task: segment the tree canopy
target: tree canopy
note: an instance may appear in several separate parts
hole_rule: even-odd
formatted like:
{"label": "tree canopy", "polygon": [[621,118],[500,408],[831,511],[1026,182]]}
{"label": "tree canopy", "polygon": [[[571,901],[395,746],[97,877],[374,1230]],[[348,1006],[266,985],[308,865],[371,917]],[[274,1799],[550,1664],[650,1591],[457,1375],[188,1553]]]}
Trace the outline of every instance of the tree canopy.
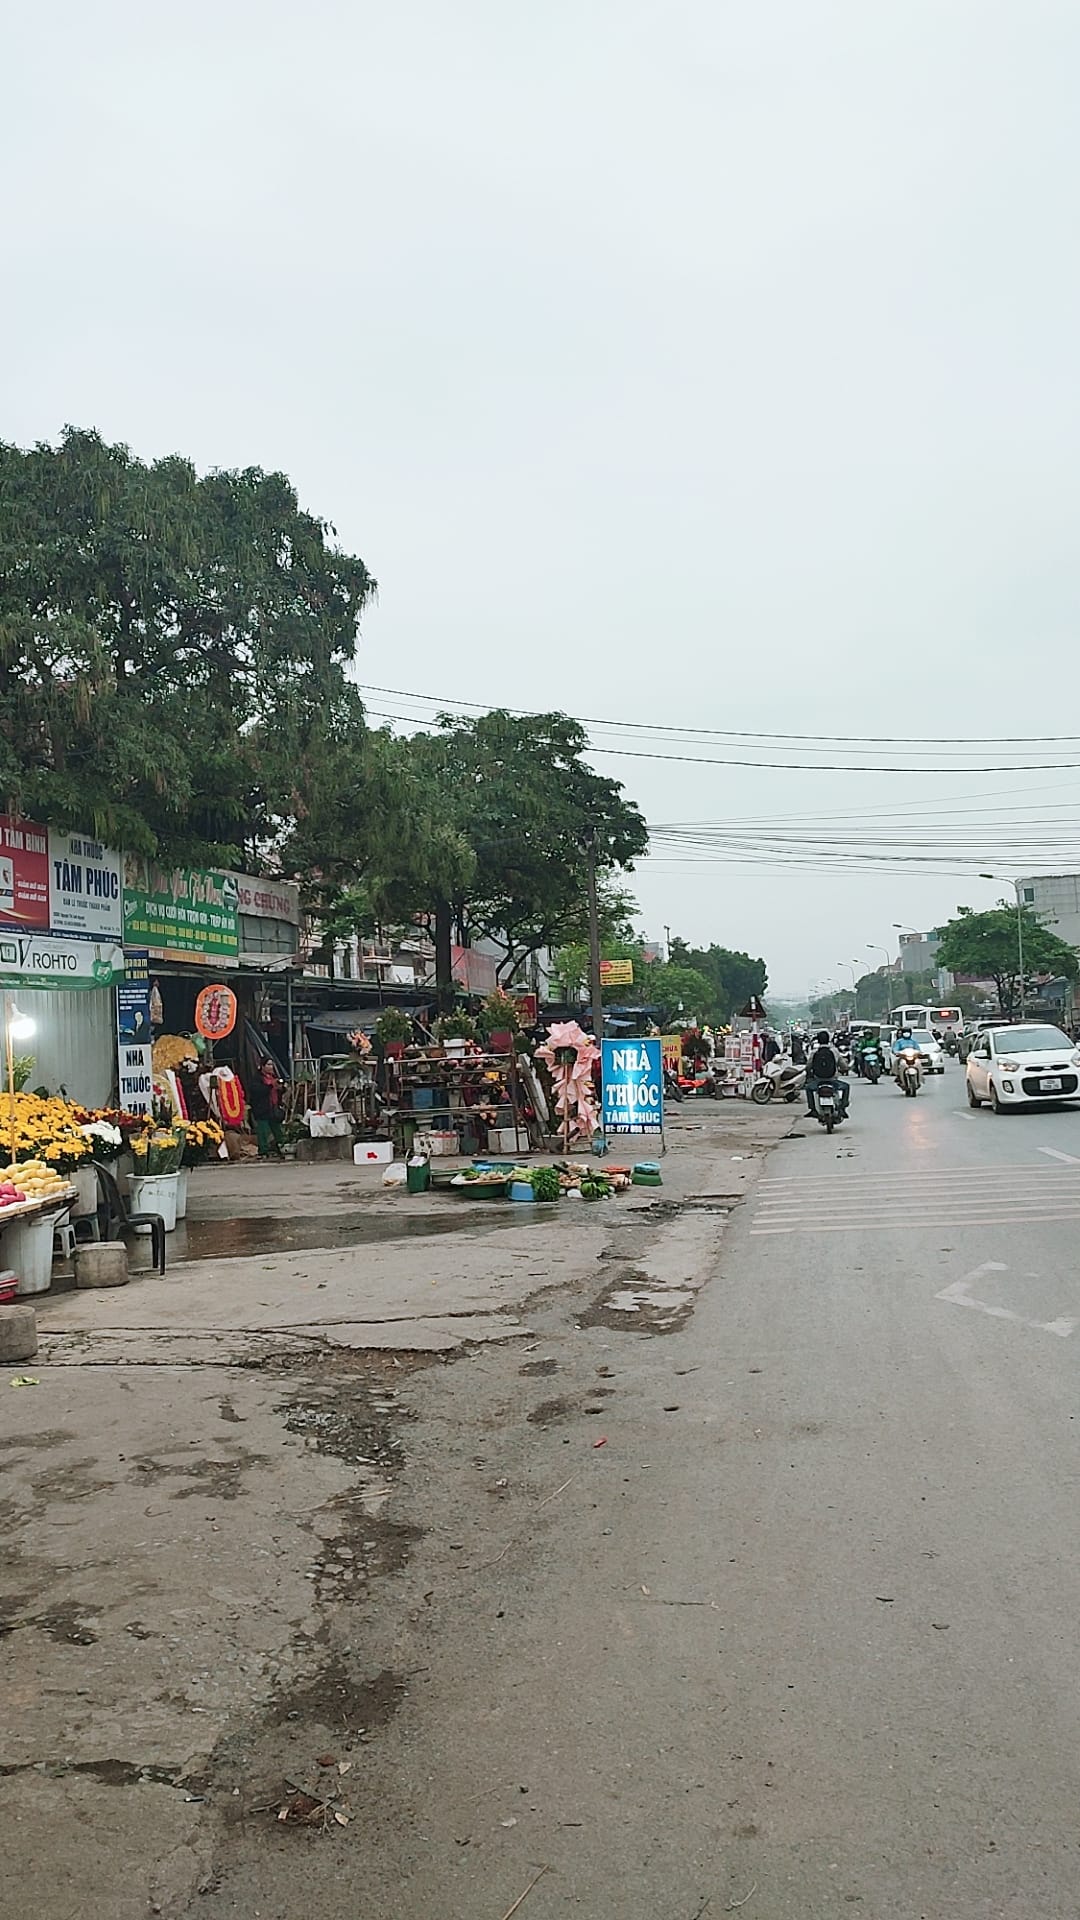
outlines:
{"label": "tree canopy", "polygon": [[[437,733],[414,735],[407,745],[419,786],[432,802],[434,815],[470,855],[464,867],[454,859],[433,858],[423,901],[441,933],[455,922],[464,937],[486,936],[503,949],[498,977],[507,982],[533,953],[572,941],[582,930],[590,839],[601,891],[647,849],[646,823],[619,783],[596,773],[583,760],[588,738],[579,723],[559,713],[520,717],[498,709],[468,720],[442,715]],[[609,911],[625,916],[625,896],[608,892]]]}
{"label": "tree canopy", "polygon": [[336,549],[329,524],[302,510],[286,476],[255,469],[198,476],[190,462],[176,455],[147,464],[96,433],[67,428],[57,448],[0,446],[0,791],[5,806],[62,827],[91,827],[100,838],[140,853],[210,862],[234,859],[289,807],[298,752],[318,731],[322,714],[347,698],[346,667],[355,656],[359,617],[376,586],[363,562]]}
{"label": "tree canopy", "polygon": [[1020,928],[1022,933],[1025,972],[1029,980],[1035,974],[1050,974],[1074,980],[1080,975],[1080,962],[1075,951],[1035,917],[1027,908],[1003,901],[997,907],[978,913],[962,906],[944,929],[937,959],[949,970],[993,981],[1002,1015],[1012,1019],[1020,1010]]}

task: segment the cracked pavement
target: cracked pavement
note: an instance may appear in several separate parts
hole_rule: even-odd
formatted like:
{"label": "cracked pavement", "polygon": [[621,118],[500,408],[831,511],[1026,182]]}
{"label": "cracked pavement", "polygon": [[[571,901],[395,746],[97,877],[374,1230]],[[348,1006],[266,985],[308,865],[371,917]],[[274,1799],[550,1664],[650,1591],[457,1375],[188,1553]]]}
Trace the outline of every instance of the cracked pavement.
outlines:
{"label": "cracked pavement", "polygon": [[[298,1169],[211,1168],[194,1183],[193,1251],[211,1244],[214,1218],[272,1244],[281,1222],[333,1222],[332,1246],[185,1259],[182,1238],[165,1279],[139,1274],[126,1289],[54,1295],[42,1303],[37,1387],[2,1391],[3,1530],[0,1771],[4,1776],[8,1911],[61,1920],[88,1910],[116,1919],[197,1912],[294,1914],[294,1873],[313,1837],[290,1832],[311,1803],[324,1851],[365,1845],[398,1816],[391,1792],[380,1810],[381,1748],[405,1705],[454,1652],[444,1637],[488,1562],[509,1570],[569,1518],[549,1460],[583,1424],[591,1463],[626,1383],[624,1368],[603,1365],[612,1341],[682,1328],[711,1273],[726,1219],[792,1115],[701,1103],[675,1118],[661,1193],[638,1189],[621,1201],[501,1212],[451,1196],[385,1193],[369,1170]],[[332,1873],[320,1913],[338,1914]]]}

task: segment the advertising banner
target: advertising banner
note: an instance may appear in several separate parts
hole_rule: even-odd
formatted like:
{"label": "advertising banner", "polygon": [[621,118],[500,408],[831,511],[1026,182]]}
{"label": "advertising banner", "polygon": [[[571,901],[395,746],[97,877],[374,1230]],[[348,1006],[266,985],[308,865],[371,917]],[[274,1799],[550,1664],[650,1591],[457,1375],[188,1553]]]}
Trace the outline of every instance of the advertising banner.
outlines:
{"label": "advertising banner", "polygon": [[602,960],[598,963],[601,985],[611,987],[632,985],[634,980],[633,962],[629,960]]}
{"label": "advertising banner", "polygon": [[0,985],[6,989],[61,990],[83,990],[113,985],[124,976],[124,954],[118,943],[106,941],[94,941],[75,935],[26,934],[0,927]]}
{"label": "advertising banner", "polygon": [[48,829],[49,901],[48,924],[53,932],[78,934],[87,938],[120,942],[123,937],[123,894],[122,861],[119,853],[86,836],[61,834]]}
{"label": "advertising banner", "polygon": [[601,1041],[602,1061],[602,1126],[605,1134],[647,1134],[661,1136],[663,1128],[662,1045],[660,1038],[624,1040],[606,1040]]}
{"label": "advertising banner", "polygon": [[119,1105],[125,1112],[151,1112],[153,1102],[153,1082],[148,954],[129,950],[126,955],[126,976],[117,986],[117,1031],[119,1074]]}
{"label": "advertising banner", "polygon": [[238,958],[238,891],[235,879],[226,873],[186,868],[163,870],[130,861],[124,881],[124,943],[146,950],[156,959],[189,961],[234,959]]}
{"label": "advertising banner", "polygon": [[47,931],[49,924],[49,870],[47,832],[44,826],[0,814],[0,928],[17,928]]}

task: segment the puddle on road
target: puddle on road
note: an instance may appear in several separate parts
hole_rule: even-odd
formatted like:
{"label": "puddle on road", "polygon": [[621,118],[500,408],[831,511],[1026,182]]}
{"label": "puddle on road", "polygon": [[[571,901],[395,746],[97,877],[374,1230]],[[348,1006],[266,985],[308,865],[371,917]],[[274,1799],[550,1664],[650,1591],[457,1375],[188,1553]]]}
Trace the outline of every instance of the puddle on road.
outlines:
{"label": "puddle on road", "polygon": [[185,1221],[179,1224],[169,1243],[170,1263],[315,1250],[332,1250],[458,1233],[470,1236],[535,1225],[545,1217],[538,1208],[518,1207],[489,1214],[490,1202],[474,1208],[462,1202],[455,1212],[392,1218],[386,1215],[363,1214],[294,1217],[260,1216]]}

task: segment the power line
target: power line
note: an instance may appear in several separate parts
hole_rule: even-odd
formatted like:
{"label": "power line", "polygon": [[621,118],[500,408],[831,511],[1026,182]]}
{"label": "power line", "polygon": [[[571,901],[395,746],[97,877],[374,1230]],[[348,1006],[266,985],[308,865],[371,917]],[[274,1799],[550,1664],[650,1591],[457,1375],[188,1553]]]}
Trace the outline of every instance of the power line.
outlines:
{"label": "power line", "polygon": [[[661,723],[633,722],[568,715],[580,725],[653,734],[670,733],[687,737],[702,737],[748,741],[800,743],[815,749],[819,744],[862,746],[957,746],[1013,745],[1022,748],[1060,744],[1062,749],[1080,747],[1080,736],[850,736],[707,728]],[[449,699],[361,682],[359,690],[406,699],[447,712],[459,709],[481,712],[492,711],[490,703],[473,702],[457,698]],[[539,717],[541,711],[509,707],[501,710],[518,717]]]}
{"label": "power line", "polygon": [[[718,766],[768,770],[886,774],[890,773],[911,775],[986,774],[1038,771],[1080,771],[1080,762],[1050,762],[982,765],[978,766],[916,766],[879,763],[836,762],[830,763],[785,762],[769,760],[671,754],[621,747],[607,747],[592,743],[589,751],[594,754],[669,763]],[[421,725],[420,717],[369,708],[369,712],[375,717],[415,726]]]}

